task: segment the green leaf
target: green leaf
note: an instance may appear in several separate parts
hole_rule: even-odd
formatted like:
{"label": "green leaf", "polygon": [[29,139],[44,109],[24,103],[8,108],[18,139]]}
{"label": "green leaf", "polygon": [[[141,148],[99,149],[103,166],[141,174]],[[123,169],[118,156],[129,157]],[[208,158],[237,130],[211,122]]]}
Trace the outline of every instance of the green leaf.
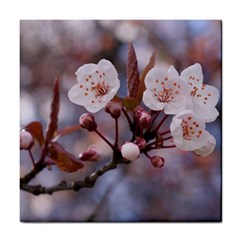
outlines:
{"label": "green leaf", "polygon": [[140,80],[139,79],[139,74],[137,60],[134,48],[132,44],[133,43],[129,43],[128,48],[128,55],[127,74],[127,82],[128,92],[128,96],[131,97],[135,98],[137,96],[139,85]]}
{"label": "green leaf", "polygon": [[51,105],[51,110],[50,114],[49,123],[46,132],[46,141],[47,143],[51,141],[51,139],[55,136],[53,135],[57,132],[58,124],[58,116],[60,104],[60,100],[59,85],[59,78],[58,76],[55,78],[53,90],[53,95]]}
{"label": "green leaf", "polygon": [[75,172],[84,167],[83,163],[77,158],[75,156],[64,149],[63,146],[56,142],[54,142],[49,144],[48,153],[49,153],[49,157],[52,159],[59,169],[65,172]]}
{"label": "green leaf", "polygon": [[44,138],[42,124],[39,122],[35,121],[30,123],[26,126],[23,128],[27,131],[30,132],[33,137],[40,145],[41,146],[45,143],[45,139]]}
{"label": "green leaf", "polygon": [[152,55],[147,66],[145,67],[140,76],[140,81],[138,90],[137,95],[137,100],[139,104],[142,100],[143,93],[145,90],[146,89],[144,81],[147,74],[154,66],[155,64],[157,54],[157,50],[155,50]]}
{"label": "green leaf", "polygon": [[125,97],[123,100],[123,106],[125,106],[127,110],[134,110],[135,108],[138,104],[138,103],[136,98],[129,97]]}

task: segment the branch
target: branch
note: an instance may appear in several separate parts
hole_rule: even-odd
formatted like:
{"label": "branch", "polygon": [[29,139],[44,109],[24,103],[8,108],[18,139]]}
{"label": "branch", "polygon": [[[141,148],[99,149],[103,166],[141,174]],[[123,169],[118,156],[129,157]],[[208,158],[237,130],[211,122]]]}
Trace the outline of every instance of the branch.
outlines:
{"label": "branch", "polygon": [[[28,185],[26,180],[23,182],[21,178],[20,180],[20,188],[35,195],[44,194],[51,194],[58,191],[71,190],[77,191],[81,189],[82,188],[92,188],[95,184],[99,177],[111,170],[116,168],[118,164],[122,163],[126,164],[131,162],[125,160],[124,161],[120,155],[121,154],[114,153],[111,161],[110,161],[100,168],[100,169],[86,177],[82,180],[73,182],[69,182],[63,181],[60,183],[56,185],[49,187],[45,187],[41,185],[37,185],[31,186],[33,185]],[[24,177],[24,179],[29,175],[30,175],[30,173]]]}
{"label": "branch", "polygon": [[45,162],[40,160],[36,165],[35,163],[35,166],[27,175],[22,178],[20,178],[20,187],[22,190],[22,185],[26,185],[27,184],[40,172],[46,167],[46,163]]}

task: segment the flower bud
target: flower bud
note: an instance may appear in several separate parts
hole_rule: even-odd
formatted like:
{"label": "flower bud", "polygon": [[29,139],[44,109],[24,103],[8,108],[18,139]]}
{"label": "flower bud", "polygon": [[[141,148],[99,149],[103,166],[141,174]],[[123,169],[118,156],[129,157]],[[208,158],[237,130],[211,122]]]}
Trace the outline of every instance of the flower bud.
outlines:
{"label": "flower bud", "polygon": [[140,150],[138,146],[135,144],[131,142],[128,142],[123,145],[122,144],[121,152],[123,157],[128,160],[134,160],[138,158],[140,154]]}
{"label": "flower bud", "polygon": [[80,124],[84,129],[85,127],[88,131],[92,131],[96,130],[97,126],[97,125],[93,116],[89,113],[85,113],[81,115],[79,120]]}
{"label": "flower bud", "polygon": [[144,108],[140,107],[142,106],[137,106],[134,110],[135,115],[138,119],[140,117],[142,112],[145,112]]}
{"label": "flower bud", "polygon": [[139,123],[140,127],[144,128],[148,128],[150,126],[151,122],[151,118],[150,114],[144,111],[143,110],[140,114],[139,112]]}
{"label": "flower bud", "polygon": [[93,146],[89,146],[85,152],[79,154],[79,159],[83,161],[91,161],[95,162],[99,160],[100,155],[100,151],[96,146],[92,145]]}
{"label": "flower bud", "polygon": [[146,142],[144,138],[142,138],[139,137],[133,142],[140,148],[138,149],[143,150],[146,146]]}
{"label": "flower bud", "polygon": [[164,166],[164,162],[165,162],[164,158],[163,158],[159,156],[154,156],[152,157],[151,158],[151,162],[153,166],[153,167],[158,168],[160,168]]}
{"label": "flower bud", "polygon": [[33,138],[31,134],[27,131],[21,131],[20,134],[20,149],[27,149],[25,150],[31,149],[34,144]]}
{"label": "flower bud", "polygon": [[115,119],[119,118],[121,114],[122,106],[122,102],[119,100],[115,99],[113,100],[106,105],[105,110],[108,113]]}

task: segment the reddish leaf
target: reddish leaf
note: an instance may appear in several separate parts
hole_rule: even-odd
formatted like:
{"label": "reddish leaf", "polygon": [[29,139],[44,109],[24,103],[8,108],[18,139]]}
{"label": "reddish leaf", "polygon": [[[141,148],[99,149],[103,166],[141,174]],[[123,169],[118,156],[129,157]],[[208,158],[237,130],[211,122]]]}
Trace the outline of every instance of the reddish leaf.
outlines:
{"label": "reddish leaf", "polygon": [[138,103],[140,103],[142,99],[143,93],[144,92],[146,88],[144,82],[146,76],[149,71],[154,67],[157,54],[157,50],[155,50],[152,55],[147,66],[144,69],[140,76],[140,81],[137,95],[137,99]]}
{"label": "reddish leaf", "polygon": [[42,124],[39,122],[33,122],[29,123],[26,127],[23,128],[27,131],[31,133],[33,137],[41,146],[45,143],[45,139],[44,138]]}
{"label": "reddish leaf", "polygon": [[128,110],[134,110],[135,108],[138,104],[138,103],[136,98],[129,97],[125,97],[123,100],[123,104],[126,108]]}
{"label": "reddish leaf", "polygon": [[49,157],[51,157],[51,158],[58,167],[61,170],[65,172],[75,172],[80,169],[84,167],[83,163],[77,158],[73,155],[65,150],[59,143],[55,142],[54,143],[50,143],[49,150],[48,148]]}
{"label": "reddish leaf", "polygon": [[48,144],[53,137],[57,130],[58,124],[58,116],[60,104],[59,84],[59,77],[56,77],[55,81],[54,82],[53,95],[51,105],[51,109],[49,123],[46,132],[46,141]]}
{"label": "reddish leaf", "polygon": [[139,74],[137,60],[134,48],[132,44],[133,43],[129,43],[128,50],[128,56],[127,75],[127,80],[128,92],[128,96],[131,97],[135,98],[137,95],[138,90],[139,86]]}
{"label": "reddish leaf", "polygon": [[57,134],[52,141],[56,141],[61,137],[67,134],[70,134],[79,130],[82,128],[80,124],[76,125],[74,125],[72,126],[66,127],[58,131]]}

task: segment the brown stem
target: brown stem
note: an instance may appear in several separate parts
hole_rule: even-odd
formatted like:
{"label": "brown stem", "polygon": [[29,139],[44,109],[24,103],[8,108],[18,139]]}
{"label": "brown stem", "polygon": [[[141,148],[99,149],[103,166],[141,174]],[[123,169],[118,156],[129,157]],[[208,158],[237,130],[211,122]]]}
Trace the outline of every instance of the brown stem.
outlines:
{"label": "brown stem", "polygon": [[28,185],[26,181],[20,181],[20,187],[21,189],[26,191],[35,195],[44,194],[51,194],[58,191],[71,190],[77,191],[81,189],[82,188],[92,188],[95,184],[99,177],[111,170],[116,168],[118,164],[124,163],[126,164],[130,162],[128,161],[123,160],[121,155],[117,152],[116,151],[113,155],[112,160],[107,163],[98,170],[95,172],[86,177],[82,180],[73,182],[67,182],[63,181],[60,183],[56,185],[49,187],[45,187],[40,185],[36,185],[34,186]]}

